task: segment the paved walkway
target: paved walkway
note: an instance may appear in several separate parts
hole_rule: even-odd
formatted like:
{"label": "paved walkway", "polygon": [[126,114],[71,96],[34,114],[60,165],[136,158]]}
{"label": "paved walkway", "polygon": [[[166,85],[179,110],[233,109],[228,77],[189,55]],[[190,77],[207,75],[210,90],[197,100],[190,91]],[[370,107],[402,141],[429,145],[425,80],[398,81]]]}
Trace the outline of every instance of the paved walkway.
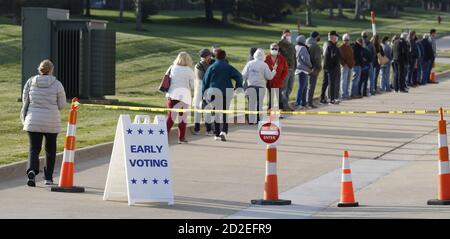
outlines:
{"label": "paved walkway", "polygon": [[[370,218],[450,218],[450,207],[440,206],[426,206],[426,200],[437,197],[437,146],[436,133],[437,115],[309,115],[288,117],[282,121],[283,141],[278,152],[278,172],[281,197],[293,201],[294,205],[281,207],[256,207],[249,204],[250,200],[259,198],[263,195],[265,164],[265,148],[256,143],[256,127],[244,126],[233,128],[229,135],[229,142],[216,142],[210,137],[192,136],[188,145],[173,145],[171,149],[174,190],[176,197],[174,206],[159,203],[130,207],[124,202],[101,201],[109,162],[108,157],[77,164],[75,183],[86,187],[87,192],[83,194],[67,194],[50,192],[39,181],[37,189],[25,187],[23,178],[0,183],[0,218]],[[393,110],[436,109],[441,106],[450,109],[450,81],[443,81],[439,84],[411,89],[410,94],[390,93],[359,100],[346,101],[337,106],[326,106],[318,110]],[[339,197],[341,157],[343,150],[349,150],[357,199],[362,206],[357,208],[336,208]]]}

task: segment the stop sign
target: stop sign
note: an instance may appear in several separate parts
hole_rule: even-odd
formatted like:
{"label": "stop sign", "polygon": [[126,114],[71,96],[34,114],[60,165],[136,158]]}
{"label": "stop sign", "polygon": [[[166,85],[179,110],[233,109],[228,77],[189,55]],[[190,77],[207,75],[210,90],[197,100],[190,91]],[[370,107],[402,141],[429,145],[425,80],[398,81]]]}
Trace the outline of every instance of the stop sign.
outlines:
{"label": "stop sign", "polygon": [[259,129],[259,136],[262,142],[266,144],[275,144],[278,140],[280,137],[281,133],[280,128],[276,123],[272,122],[266,122],[261,125]]}

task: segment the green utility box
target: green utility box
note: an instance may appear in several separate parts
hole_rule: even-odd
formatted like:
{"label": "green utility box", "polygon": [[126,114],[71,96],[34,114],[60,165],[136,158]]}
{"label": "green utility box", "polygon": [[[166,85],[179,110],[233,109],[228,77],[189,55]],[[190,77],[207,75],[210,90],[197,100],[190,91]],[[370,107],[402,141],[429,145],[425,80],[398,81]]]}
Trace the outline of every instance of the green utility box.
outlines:
{"label": "green utility box", "polygon": [[107,29],[107,22],[103,21],[84,19],[70,19],[68,10],[44,8],[23,8],[22,11],[22,87],[30,77],[37,74],[37,66],[44,59],[49,59],[55,64],[55,70],[54,74],[64,87],[68,98],[77,97],[84,99],[102,99],[106,95],[115,95],[115,45],[116,41],[115,32]]}

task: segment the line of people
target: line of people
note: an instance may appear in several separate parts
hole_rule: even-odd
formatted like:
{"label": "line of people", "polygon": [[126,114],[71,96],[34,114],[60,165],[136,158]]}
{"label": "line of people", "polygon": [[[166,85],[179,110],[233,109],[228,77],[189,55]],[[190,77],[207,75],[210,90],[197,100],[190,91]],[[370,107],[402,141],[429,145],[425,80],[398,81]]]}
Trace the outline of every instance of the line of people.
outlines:
{"label": "line of people", "polygon": [[[323,71],[323,79],[319,103],[324,104],[338,104],[343,100],[355,99],[391,91],[408,92],[408,88],[435,82],[430,81],[430,75],[436,55],[436,30],[433,29],[419,40],[415,32],[403,33],[390,39],[385,35],[380,42],[378,35],[373,35],[369,41],[369,33],[363,30],[361,37],[351,42],[349,33],[343,34],[342,43],[338,46],[339,36],[336,31],[330,31],[326,42],[320,47],[320,34],[314,30],[306,39],[304,35],[299,35],[293,44],[291,31],[284,30],[279,42],[270,44],[269,53],[260,48],[251,48],[248,61],[241,72],[231,65],[224,50],[215,44],[210,51],[207,47],[199,52],[200,61],[193,67],[192,57],[187,52],[181,52],[167,72],[171,80],[171,85],[166,95],[168,107],[186,109],[191,107],[198,109],[229,110],[234,97],[241,94],[247,97],[246,110],[263,112],[266,91],[268,96],[267,109],[280,109],[285,111],[300,110],[317,107],[314,101],[314,94],[320,72]],[[228,115],[224,113],[202,113],[194,112],[194,134],[200,134],[200,124],[203,115],[207,136],[214,136],[215,140],[226,141],[228,130]],[[168,131],[172,128],[174,121],[178,116],[179,143],[187,143],[185,136],[187,119],[189,115],[187,112],[168,112],[167,123]],[[296,78],[299,84],[294,108],[288,103]],[[259,114],[251,114],[246,117],[249,124],[257,124],[263,117]],[[392,65],[393,73],[392,81],[390,71]],[[192,99],[191,90],[195,93]]]}

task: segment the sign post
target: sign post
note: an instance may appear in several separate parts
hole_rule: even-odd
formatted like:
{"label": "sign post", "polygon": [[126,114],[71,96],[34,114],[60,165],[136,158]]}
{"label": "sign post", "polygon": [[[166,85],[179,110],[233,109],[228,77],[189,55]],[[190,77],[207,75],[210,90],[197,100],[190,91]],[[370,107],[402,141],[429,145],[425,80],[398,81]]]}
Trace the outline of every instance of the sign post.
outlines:
{"label": "sign post", "polygon": [[274,119],[274,115],[271,115],[268,121],[261,121],[258,126],[259,144],[266,144],[266,165],[265,186],[264,195],[263,199],[250,200],[252,204],[263,205],[290,205],[292,201],[288,200],[279,199],[278,192],[277,164],[277,150],[276,146],[279,145],[281,134],[281,130],[280,123],[278,119]]}

